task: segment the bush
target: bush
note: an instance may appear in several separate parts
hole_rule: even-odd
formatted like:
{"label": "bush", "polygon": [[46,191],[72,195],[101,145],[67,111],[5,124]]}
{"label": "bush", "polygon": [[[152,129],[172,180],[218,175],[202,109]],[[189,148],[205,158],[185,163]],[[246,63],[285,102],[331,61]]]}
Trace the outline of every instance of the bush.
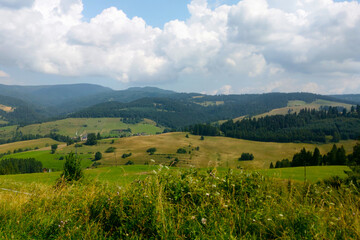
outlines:
{"label": "bush", "polygon": [[105,152],[106,153],[113,153],[114,152],[116,148],[114,147],[110,147],[106,149]]}
{"label": "bush", "polygon": [[186,149],[182,148],[179,148],[177,151],[178,154],[186,154],[187,153]]}
{"label": "bush", "polygon": [[95,161],[97,161],[101,159],[102,159],[102,155],[101,152],[96,152],[95,155]]}
{"label": "bush", "polygon": [[134,165],[134,162],[130,160],[129,161],[124,164],[126,165]]}
{"label": "bush", "polygon": [[146,149],[148,150],[146,152],[150,154],[151,155],[153,155],[157,150],[157,149],[153,147],[153,148]]}
{"label": "bush", "polygon": [[77,181],[81,179],[83,176],[83,172],[81,166],[80,158],[76,155],[73,153],[69,153],[65,158],[66,162],[65,162],[63,171],[61,175],[61,178],[65,180],[67,182]]}
{"label": "bush", "polygon": [[242,153],[241,157],[237,160],[242,161],[246,161],[253,160],[254,158],[253,154],[249,153]]}
{"label": "bush", "polygon": [[51,154],[54,154],[56,151],[58,147],[58,144],[54,144],[52,145],[51,146]]}
{"label": "bush", "polygon": [[122,155],[122,159],[123,157],[124,159],[128,157],[132,156],[132,153],[127,153],[129,154],[125,153]]}

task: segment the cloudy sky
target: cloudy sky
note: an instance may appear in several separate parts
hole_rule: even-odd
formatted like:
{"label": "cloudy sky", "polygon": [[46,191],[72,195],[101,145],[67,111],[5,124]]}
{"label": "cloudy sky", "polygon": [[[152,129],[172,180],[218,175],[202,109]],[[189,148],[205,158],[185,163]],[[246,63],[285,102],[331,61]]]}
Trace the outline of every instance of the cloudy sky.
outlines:
{"label": "cloudy sky", "polygon": [[154,86],[183,92],[202,92],[213,94],[279,92],[305,91],[325,94],[342,93],[360,93],[360,1],[306,0],[187,0],[170,1],[166,0],[106,0],[102,1],[84,0],[0,0],[0,83],[26,85],[79,83],[83,82],[99,84],[117,89],[122,89],[133,86]]}

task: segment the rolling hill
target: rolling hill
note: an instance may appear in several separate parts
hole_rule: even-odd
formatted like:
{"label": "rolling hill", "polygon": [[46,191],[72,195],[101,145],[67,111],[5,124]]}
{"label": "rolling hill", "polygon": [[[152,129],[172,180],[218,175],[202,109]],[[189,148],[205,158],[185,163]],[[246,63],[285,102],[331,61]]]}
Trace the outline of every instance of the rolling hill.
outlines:
{"label": "rolling hill", "polygon": [[[148,118],[166,127],[178,129],[190,125],[198,123],[208,123],[226,119],[230,119],[246,115],[252,116],[268,112],[274,109],[286,107],[290,101],[301,101],[309,104],[316,101],[324,103],[318,106],[327,106],[329,101],[337,101],[331,97],[307,93],[270,93],[268,94],[225,95],[214,96],[195,94],[173,94],[166,97],[153,97],[143,98],[127,103],[116,101],[101,103],[84,109],[69,115],[71,117],[83,118],[84,117],[88,118],[93,117],[97,118],[102,117],[107,117]],[[343,103],[347,107],[351,105]]]}

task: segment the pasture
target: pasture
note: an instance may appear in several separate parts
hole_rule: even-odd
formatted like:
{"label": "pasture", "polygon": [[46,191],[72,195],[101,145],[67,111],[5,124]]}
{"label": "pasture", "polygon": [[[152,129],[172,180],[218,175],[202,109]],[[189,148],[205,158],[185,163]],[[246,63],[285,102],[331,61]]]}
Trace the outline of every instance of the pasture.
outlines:
{"label": "pasture", "polygon": [[308,109],[312,109],[319,110],[322,106],[343,107],[347,109],[348,111],[350,110],[352,105],[338,102],[328,101],[319,99],[311,103],[307,103],[303,101],[293,100],[295,101],[289,101],[287,107],[282,108],[274,109],[269,112],[265,113],[255,116],[257,118],[268,116],[279,115],[284,115],[290,113],[298,113],[303,109],[307,108]]}
{"label": "pasture", "polygon": [[32,149],[34,150],[36,148],[44,150],[47,150],[47,148],[50,152],[50,145],[55,144],[61,144],[61,143],[49,138],[41,138],[43,139],[38,139],[26,141],[17,142],[5,144],[0,145],[0,154],[2,153],[13,152],[14,150],[23,149]]}
{"label": "pasture", "polygon": [[66,119],[38,124],[34,124],[22,127],[10,126],[0,128],[0,139],[8,139],[13,137],[17,131],[25,135],[30,134],[37,135],[35,134],[44,135],[51,133],[49,132],[53,132],[70,137],[80,136],[89,133],[99,133],[104,136],[116,136],[125,130],[130,129],[132,134],[139,134],[144,133],[150,135],[163,132],[164,128],[157,126],[155,122],[145,119],[141,122],[136,124],[127,124],[122,122],[120,118],[70,118]]}
{"label": "pasture", "polygon": [[[103,158],[100,162],[105,166],[118,165],[122,165],[130,160],[137,164],[143,164],[151,162],[153,160],[158,164],[169,165],[176,157],[180,160],[177,166],[184,167],[190,166],[199,167],[228,167],[232,168],[241,167],[248,169],[268,169],[272,161],[274,163],[285,158],[292,159],[293,155],[304,147],[308,150],[313,151],[316,145],[322,154],[326,153],[331,150],[333,144],[280,143],[268,142],[259,142],[237,139],[222,137],[205,137],[205,140],[200,140],[200,136],[189,135],[189,139],[185,137],[186,133],[169,133],[154,136],[140,136],[116,139],[114,144],[110,144],[110,140],[102,140],[98,146],[78,148],[77,150],[83,153],[101,151],[103,154]],[[343,145],[347,153],[351,153],[356,141],[348,140],[336,144],[339,146]],[[252,153],[256,158],[252,161],[237,161],[243,152]],[[153,146],[158,150],[152,156],[145,151]],[[109,146],[116,147],[115,152],[109,153],[104,152]],[[130,157],[124,159],[120,157],[125,153],[133,153]],[[178,148],[182,148],[186,150],[186,154],[177,153]],[[75,151],[74,145],[63,149],[66,150]]]}

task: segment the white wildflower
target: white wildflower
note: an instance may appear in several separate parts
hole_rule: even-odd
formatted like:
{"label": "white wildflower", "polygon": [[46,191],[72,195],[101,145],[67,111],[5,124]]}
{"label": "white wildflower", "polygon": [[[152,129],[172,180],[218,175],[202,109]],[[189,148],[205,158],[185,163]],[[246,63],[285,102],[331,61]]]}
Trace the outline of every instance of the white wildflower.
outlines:
{"label": "white wildflower", "polygon": [[208,193],[205,194],[206,196],[210,196],[210,194]]}
{"label": "white wildflower", "polygon": [[202,217],[201,222],[203,225],[206,225],[207,221],[207,219],[203,218]]}

